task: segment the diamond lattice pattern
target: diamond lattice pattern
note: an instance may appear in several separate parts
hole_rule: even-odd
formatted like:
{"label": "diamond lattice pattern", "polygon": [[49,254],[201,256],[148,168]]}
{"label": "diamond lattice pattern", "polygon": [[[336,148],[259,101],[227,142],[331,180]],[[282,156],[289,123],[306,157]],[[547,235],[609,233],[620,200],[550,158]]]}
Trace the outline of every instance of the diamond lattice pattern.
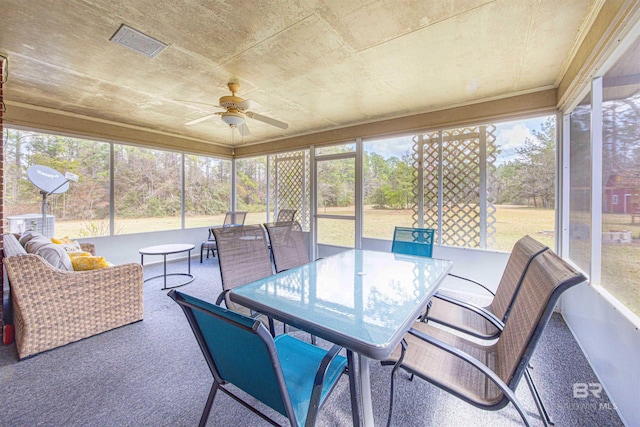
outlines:
{"label": "diamond lattice pattern", "polygon": [[[495,229],[495,210],[491,188],[493,179],[488,178],[495,175],[495,166],[496,154],[494,125],[479,127],[453,129],[414,136],[414,166],[417,172],[414,176],[414,186],[418,190],[418,174],[422,163],[424,206],[424,227],[437,229],[440,245],[493,248]],[[487,175],[486,198],[481,193],[482,173]],[[414,209],[414,226],[418,225],[419,210],[416,202]],[[420,199],[416,190],[416,200]],[[482,216],[487,216],[483,224]],[[484,155],[487,160],[482,164]]]}
{"label": "diamond lattice pattern", "polygon": [[309,193],[308,189],[309,177],[309,157],[307,151],[298,151],[275,155],[275,180],[274,197],[276,209],[296,209],[295,221],[299,221],[305,231],[309,231]]}

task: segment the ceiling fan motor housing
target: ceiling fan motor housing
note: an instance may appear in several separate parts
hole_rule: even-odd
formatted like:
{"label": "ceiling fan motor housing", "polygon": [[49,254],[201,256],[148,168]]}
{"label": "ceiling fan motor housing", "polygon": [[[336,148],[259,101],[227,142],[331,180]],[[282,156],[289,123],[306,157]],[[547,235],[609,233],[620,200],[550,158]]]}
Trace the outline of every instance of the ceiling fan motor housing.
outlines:
{"label": "ceiling fan motor housing", "polygon": [[244,99],[234,96],[224,96],[219,98],[219,105],[225,108],[230,109],[239,109],[237,105],[244,101]]}

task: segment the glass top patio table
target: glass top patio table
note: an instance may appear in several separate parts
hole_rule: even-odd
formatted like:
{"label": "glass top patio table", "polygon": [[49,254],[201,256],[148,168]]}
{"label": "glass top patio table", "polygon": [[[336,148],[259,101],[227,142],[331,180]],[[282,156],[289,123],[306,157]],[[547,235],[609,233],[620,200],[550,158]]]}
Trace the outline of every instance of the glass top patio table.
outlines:
{"label": "glass top patio table", "polygon": [[352,249],[233,289],[230,294],[231,300],[324,339],[343,346],[361,355],[379,360],[388,356],[398,344],[411,325],[421,313],[452,266],[452,261],[424,257],[356,249]]}

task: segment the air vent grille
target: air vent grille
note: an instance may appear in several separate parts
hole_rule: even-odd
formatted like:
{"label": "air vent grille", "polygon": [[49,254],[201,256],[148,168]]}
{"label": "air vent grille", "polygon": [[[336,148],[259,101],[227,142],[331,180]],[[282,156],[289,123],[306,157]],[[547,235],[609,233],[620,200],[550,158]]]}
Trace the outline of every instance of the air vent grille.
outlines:
{"label": "air vent grille", "polygon": [[115,43],[119,44],[137,52],[141,53],[149,57],[154,57],[167,47],[167,44],[161,42],[134,29],[123,24],[118,29],[109,40]]}

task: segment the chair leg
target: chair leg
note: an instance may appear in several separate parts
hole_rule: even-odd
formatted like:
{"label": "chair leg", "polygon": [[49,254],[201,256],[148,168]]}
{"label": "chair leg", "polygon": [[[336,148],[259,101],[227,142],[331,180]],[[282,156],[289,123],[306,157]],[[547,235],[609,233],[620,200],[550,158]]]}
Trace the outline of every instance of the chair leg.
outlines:
{"label": "chair leg", "polygon": [[[392,425],[392,421],[394,398],[394,385],[395,375],[398,369],[401,365],[406,352],[407,344],[404,338],[401,342],[402,351],[400,357],[394,366],[391,373],[390,396],[389,410],[387,423],[387,427],[389,427]],[[413,373],[412,378],[413,380]]]}
{"label": "chair leg", "polygon": [[273,319],[274,318],[268,317],[269,329],[270,332],[273,338],[274,337],[275,339],[276,334],[275,327],[275,323]]}
{"label": "chair leg", "polygon": [[205,427],[209,416],[214,399],[218,388],[218,384],[215,380],[210,391],[206,404],[199,423],[199,427]]}
{"label": "chair leg", "polygon": [[514,393],[512,393],[512,395],[509,399],[516,409],[520,415],[524,423],[525,427],[531,427],[531,425],[524,409],[516,398]]}
{"label": "chair leg", "polygon": [[550,416],[535,385],[533,378],[530,373],[530,366],[526,368],[524,373],[525,379],[528,385],[544,425],[547,427],[555,425]]}
{"label": "chair leg", "polygon": [[205,245],[201,244],[200,257],[200,263],[203,263],[203,252],[204,246]]}
{"label": "chair leg", "polygon": [[394,386],[395,374],[399,365],[395,365],[392,370],[391,374],[390,395],[389,410],[388,414],[387,427],[390,427],[392,424],[393,409],[394,397]]}
{"label": "chair leg", "polygon": [[425,309],[425,313],[421,315],[422,316],[418,319],[424,323],[427,323],[428,321],[428,316],[430,309],[432,305],[432,301],[429,301]]}

